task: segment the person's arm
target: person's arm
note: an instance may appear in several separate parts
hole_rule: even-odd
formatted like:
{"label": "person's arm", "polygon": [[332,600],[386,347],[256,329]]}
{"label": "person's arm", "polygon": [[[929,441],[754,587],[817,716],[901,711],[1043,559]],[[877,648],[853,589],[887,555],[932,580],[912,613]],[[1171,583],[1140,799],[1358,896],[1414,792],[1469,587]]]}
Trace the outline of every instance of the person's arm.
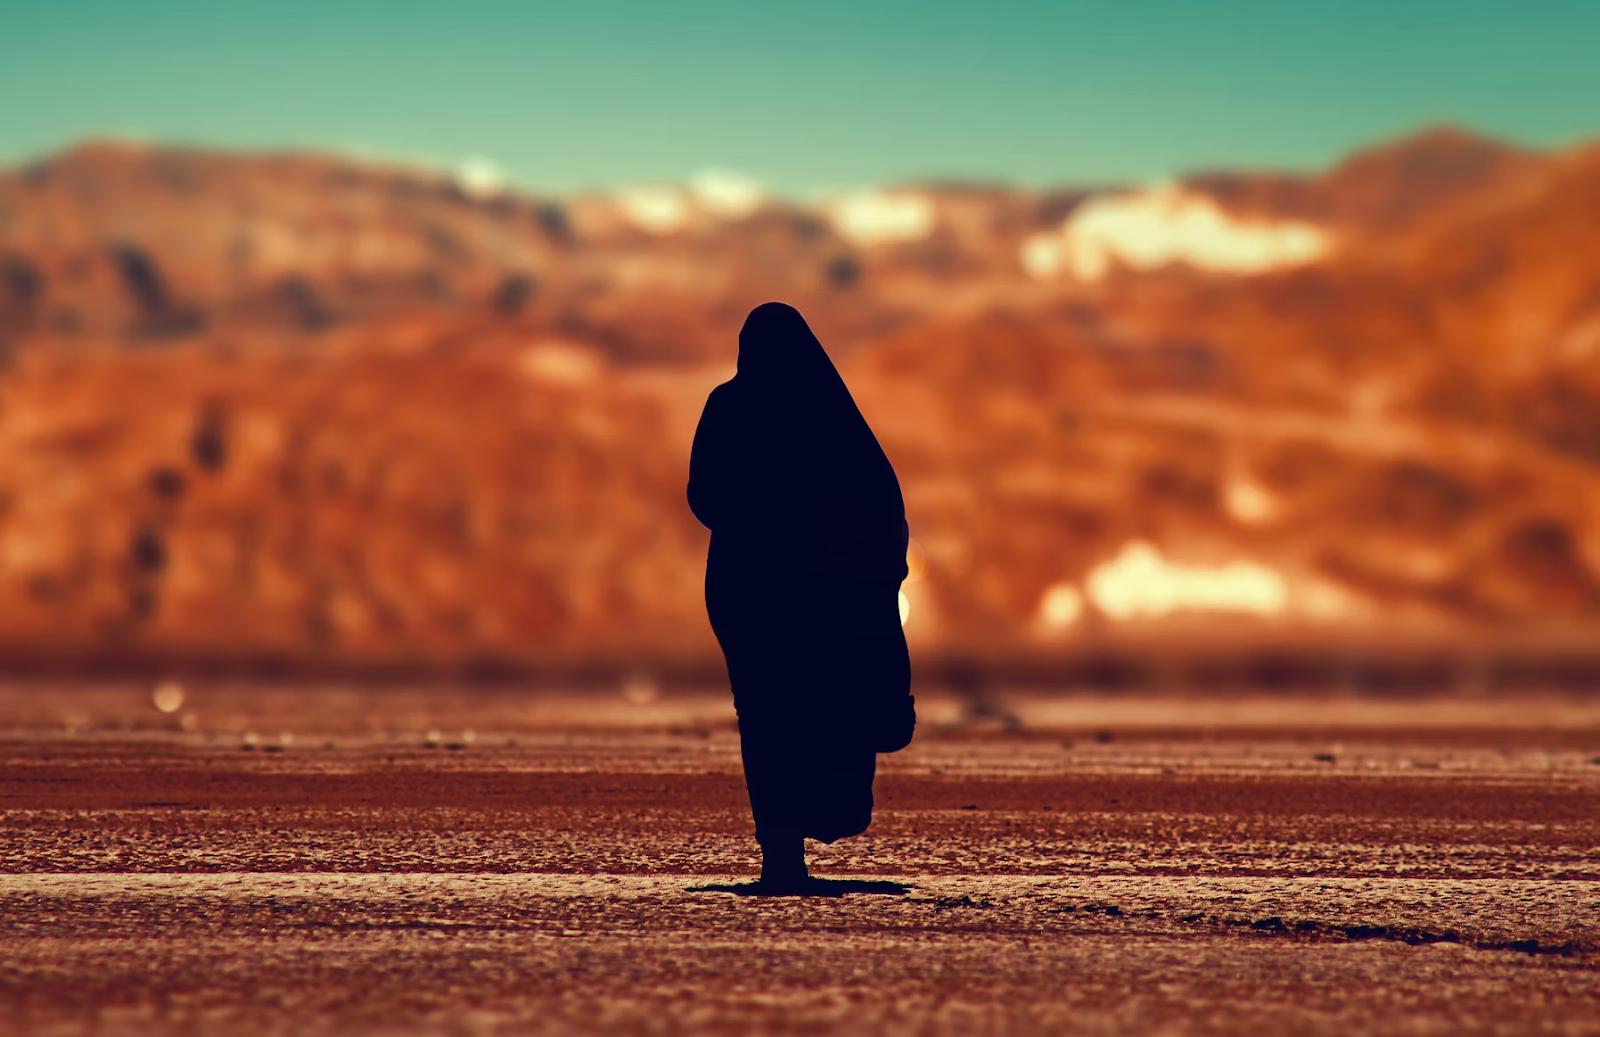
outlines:
{"label": "person's arm", "polygon": [[722,496],[726,492],[729,442],[726,416],[727,402],[723,386],[718,386],[709,396],[697,428],[692,448],[687,496],[691,510],[702,525],[715,531],[725,512]]}

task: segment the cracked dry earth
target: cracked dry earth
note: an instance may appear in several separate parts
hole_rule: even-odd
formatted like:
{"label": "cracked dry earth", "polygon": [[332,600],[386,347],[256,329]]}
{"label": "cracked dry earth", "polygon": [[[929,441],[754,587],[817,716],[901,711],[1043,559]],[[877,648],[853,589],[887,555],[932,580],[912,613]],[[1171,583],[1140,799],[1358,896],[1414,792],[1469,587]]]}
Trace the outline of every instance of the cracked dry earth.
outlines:
{"label": "cracked dry earth", "polygon": [[145,688],[0,689],[0,1032],[17,1034],[628,1033],[1600,1033],[1600,704],[1566,701],[1380,703],[1351,699],[1285,703],[1038,698],[1013,700],[1007,727],[969,719],[958,702],[927,701],[917,743],[880,766],[876,822],[866,836],[810,849],[815,873],[850,880],[808,898],[743,896],[756,864],[731,720],[720,697],[670,697],[639,708],[591,698],[463,693],[440,703],[421,693],[192,688],[184,715],[156,714]]}

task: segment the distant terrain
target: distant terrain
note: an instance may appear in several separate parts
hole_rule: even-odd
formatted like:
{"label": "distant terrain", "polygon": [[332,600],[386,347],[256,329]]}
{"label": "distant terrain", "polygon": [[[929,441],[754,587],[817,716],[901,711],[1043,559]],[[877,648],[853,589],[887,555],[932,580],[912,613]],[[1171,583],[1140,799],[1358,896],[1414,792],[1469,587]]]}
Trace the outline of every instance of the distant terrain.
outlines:
{"label": "distant terrain", "polygon": [[[699,597],[706,536],[682,503],[688,448],[703,395],[731,372],[739,322],[754,303],[778,298],[800,306],[831,351],[901,474],[916,543],[906,631],[919,660],[957,684],[1009,667],[1022,676],[1073,668],[1091,680],[1365,680],[1349,660],[1385,659],[1436,680],[1492,682],[1545,659],[1563,679],[1587,680],[1600,616],[1600,145],[1537,154],[1444,128],[1370,149],[1317,176],[1214,172],[1163,185],[1107,185],[1036,193],[997,185],[905,184],[808,205],[767,197],[736,177],[575,198],[530,198],[482,177],[299,154],[231,154],[92,142],[0,176],[0,658],[9,665],[713,674],[718,661]],[[772,594],[781,595],[793,545],[773,544]]]}

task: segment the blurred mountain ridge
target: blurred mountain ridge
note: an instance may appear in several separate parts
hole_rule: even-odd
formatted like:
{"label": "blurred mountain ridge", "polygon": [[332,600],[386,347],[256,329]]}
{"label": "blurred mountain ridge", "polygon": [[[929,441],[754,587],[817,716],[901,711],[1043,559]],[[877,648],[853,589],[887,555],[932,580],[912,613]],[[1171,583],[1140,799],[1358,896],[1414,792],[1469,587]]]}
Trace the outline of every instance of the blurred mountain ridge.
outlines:
{"label": "blurred mountain ridge", "polygon": [[[1314,176],[1206,171],[1162,185],[1032,191],[997,185],[906,183],[810,205],[690,186],[556,198],[528,197],[458,175],[304,154],[252,155],[93,142],[0,176],[0,656],[15,661],[362,667],[700,666],[716,656],[699,597],[706,536],[682,503],[689,439],[706,391],[729,374],[744,313],[769,298],[797,304],[823,338],[901,473],[919,556],[906,632],[921,659],[1064,660],[1123,646],[1142,653],[1424,644],[1469,654],[1502,645],[1583,652],[1600,620],[1600,146],[1536,153],[1442,127],[1372,148]],[[774,544],[773,594],[795,548]]]}

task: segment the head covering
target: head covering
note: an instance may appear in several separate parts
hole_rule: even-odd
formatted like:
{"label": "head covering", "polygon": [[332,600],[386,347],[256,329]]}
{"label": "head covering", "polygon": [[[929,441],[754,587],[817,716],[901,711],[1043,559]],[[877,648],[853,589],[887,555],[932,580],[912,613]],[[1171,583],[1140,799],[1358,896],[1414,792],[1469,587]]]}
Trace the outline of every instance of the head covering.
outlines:
{"label": "head covering", "polygon": [[793,450],[819,464],[838,464],[843,455],[873,455],[882,458],[881,448],[824,348],[795,307],[771,301],[752,310],[739,334],[738,372],[732,384],[747,401],[754,405],[752,432],[763,411],[770,420],[765,436],[779,449]]}
{"label": "head covering", "polygon": [[841,390],[848,394],[836,369],[820,343],[799,312],[788,304],[769,302],[756,307],[748,316],[739,334],[738,375],[748,382],[760,382],[770,390],[785,382],[800,382],[791,387],[797,392],[811,390]]}
{"label": "head covering", "polygon": [[739,334],[738,375],[714,391],[702,417],[691,462],[690,506],[707,526],[739,535],[776,531],[778,527],[813,524],[841,498],[852,498],[893,529],[903,528],[904,514],[898,482],[887,458],[828,355],[799,312],[791,306],[772,301],[752,310]]}

